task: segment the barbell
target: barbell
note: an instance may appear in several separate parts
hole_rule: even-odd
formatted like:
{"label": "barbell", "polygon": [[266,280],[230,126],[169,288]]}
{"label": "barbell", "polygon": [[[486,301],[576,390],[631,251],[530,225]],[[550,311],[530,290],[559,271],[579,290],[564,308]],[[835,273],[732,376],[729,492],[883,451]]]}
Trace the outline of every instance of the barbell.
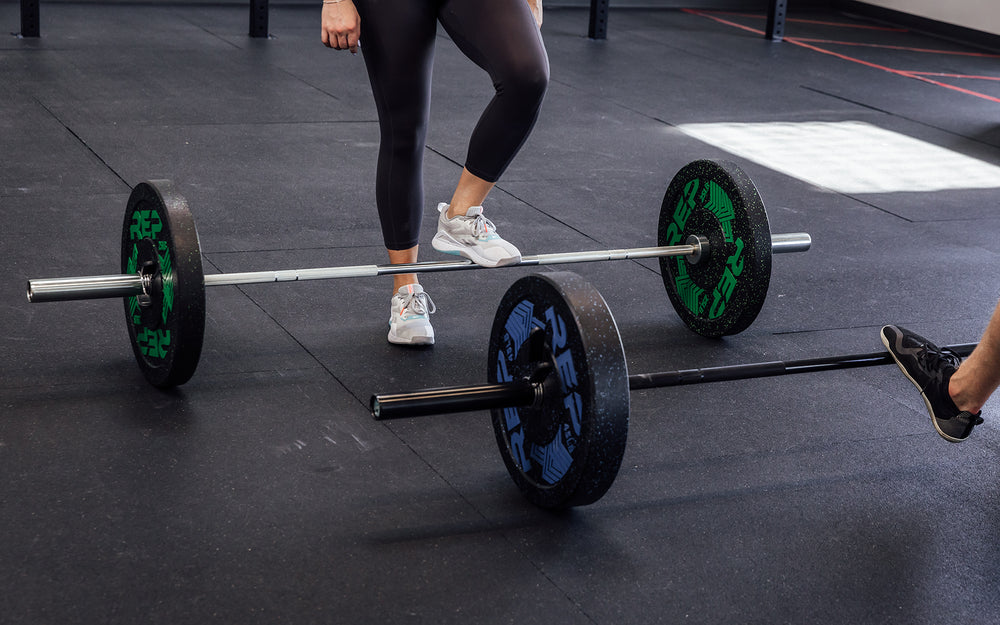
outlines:
{"label": "barbell", "polygon": [[[607,492],[616,477],[624,454],[628,430],[631,390],[737,380],[891,364],[895,362],[888,351],[666,371],[629,375],[619,332],[608,306],[598,291],[578,275],[567,271],[529,275],[515,282],[501,299],[493,322],[487,357],[488,383],[371,396],[370,405],[374,418],[381,420],[490,409],[495,436],[504,462],[514,482],[529,501],[545,509],[561,509],[595,502]],[[960,344],[947,347],[962,357],[969,355],[976,344]]]}
{"label": "barbell", "polygon": [[[204,275],[197,228],[187,203],[169,180],[152,180],[136,185],[128,200],[121,232],[121,274],[28,280],[27,297],[30,303],[122,297],[130,340],[139,367],[150,384],[163,388],[183,384],[192,377],[199,361],[205,330],[205,287],[481,269],[467,260],[296,269]],[[510,267],[658,258],[666,291],[683,322],[696,333],[712,337],[735,334],[749,327],[762,308],[770,279],[772,254],[807,251],[812,241],[807,233],[771,234],[764,205],[752,181],[734,162],[702,160],[687,164],[672,178],[661,205],[656,247],[530,255]]]}

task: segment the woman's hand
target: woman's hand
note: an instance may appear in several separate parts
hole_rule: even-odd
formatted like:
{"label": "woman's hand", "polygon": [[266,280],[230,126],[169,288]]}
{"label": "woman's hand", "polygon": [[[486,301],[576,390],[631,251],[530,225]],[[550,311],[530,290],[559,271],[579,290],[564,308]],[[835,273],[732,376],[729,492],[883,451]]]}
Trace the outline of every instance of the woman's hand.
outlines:
{"label": "woman's hand", "polygon": [[352,54],[356,54],[358,49],[360,30],[360,17],[352,0],[342,0],[338,2],[331,2],[327,0],[323,5],[321,22],[322,30],[321,38],[324,45],[328,47],[340,50],[350,50]]}

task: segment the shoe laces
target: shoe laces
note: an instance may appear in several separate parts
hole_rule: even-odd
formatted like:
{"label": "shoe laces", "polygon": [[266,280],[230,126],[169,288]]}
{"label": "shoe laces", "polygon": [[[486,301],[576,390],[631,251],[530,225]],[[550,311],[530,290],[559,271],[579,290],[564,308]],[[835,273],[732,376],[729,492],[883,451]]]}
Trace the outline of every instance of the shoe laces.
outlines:
{"label": "shoe laces", "polygon": [[402,306],[400,310],[400,317],[403,317],[405,312],[408,310],[413,314],[421,316],[436,313],[436,306],[430,296],[425,292],[419,293],[410,293],[403,297]]}
{"label": "shoe laces", "polygon": [[935,371],[944,369],[948,367],[956,369],[961,365],[961,357],[949,348],[940,348],[930,344],[925,343],[921,345],[917,355],[918,360],[926,369]]}
{"label": "shoe laces", "polygon": [[489,238],[491,233],[495,233],[495,224],[481,213],[472,219],[471,227],[473,237],[480,240],[485,240]]}

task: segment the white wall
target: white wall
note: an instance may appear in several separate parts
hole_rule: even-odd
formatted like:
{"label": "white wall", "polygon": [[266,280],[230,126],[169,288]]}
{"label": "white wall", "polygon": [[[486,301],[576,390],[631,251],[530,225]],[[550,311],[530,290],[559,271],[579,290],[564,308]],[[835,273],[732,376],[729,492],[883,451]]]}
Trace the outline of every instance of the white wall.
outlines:
{"label": "white wall", "polygon": [[975,30],[1000,35],[1000,0],[861,0],[862,3],[877,6]]}

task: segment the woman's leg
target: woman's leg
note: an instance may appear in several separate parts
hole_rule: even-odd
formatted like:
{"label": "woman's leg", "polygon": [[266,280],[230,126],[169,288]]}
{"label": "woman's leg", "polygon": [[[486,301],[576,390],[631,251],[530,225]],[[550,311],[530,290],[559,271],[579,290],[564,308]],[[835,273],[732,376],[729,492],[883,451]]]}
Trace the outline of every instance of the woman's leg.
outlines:
{"label": "woman's leg", "polygon": [[[419,234],[423,210],[423,159],[430,100],[430,85],[437,17],[434,4],[425,0],[356,0],[361,19],[361,45],[379,117],[380,139],[376,178],[376,202],[389,259],[392,264],[416,262]],[[415,274],[394,275],[394,293],[401,286],[418,282]]]}
{"label": "woman's leg", "polygon": [[[423,175],[422,168],[429,111],[431,73],[437,24],[436,5],[426,0],[355,0],[361,19],[361,45],[378,113],[380,132],[380,142],[376,178],[376,201],[386,248],[391,264],[416,262],[423,209]],[[389,343],[410,345],[429,345],[434,343],[434,332],[428,316],[435,311],[433,302],[417,283],[416,274],[394,275],[393,297],[390,302]]]}
{"label": "woman's leg", "polygon": [[[417,262],[418,257],[419,245],[408,249],[402,250],[387,249],[390,264],[408,264]],[[400,287],[411,284],[416,284],[419,282],[416,274],[409,273],[407,274],[393,274],[393,293],[397,292]]]}
{"label": "woman's leg", "polygon": [[470,207],[482,205],[495,183],[482,179],[463,168],[460,178],[450,202],[447,217],[452,218],[458,215],[465,215]]}
{"label": "woman's leg", "polygon": [[464,214],[469,207],[480,206],[488,193],[516,155],[532,130],[548,83],[549,69],[547,57],[538,27],[525,0],[446,0],[440,11],[440,21],[455,43],[466,56],[490,74],[496,93],[482,114],[470,138],[466,162],[448,211],[448,218]]}

